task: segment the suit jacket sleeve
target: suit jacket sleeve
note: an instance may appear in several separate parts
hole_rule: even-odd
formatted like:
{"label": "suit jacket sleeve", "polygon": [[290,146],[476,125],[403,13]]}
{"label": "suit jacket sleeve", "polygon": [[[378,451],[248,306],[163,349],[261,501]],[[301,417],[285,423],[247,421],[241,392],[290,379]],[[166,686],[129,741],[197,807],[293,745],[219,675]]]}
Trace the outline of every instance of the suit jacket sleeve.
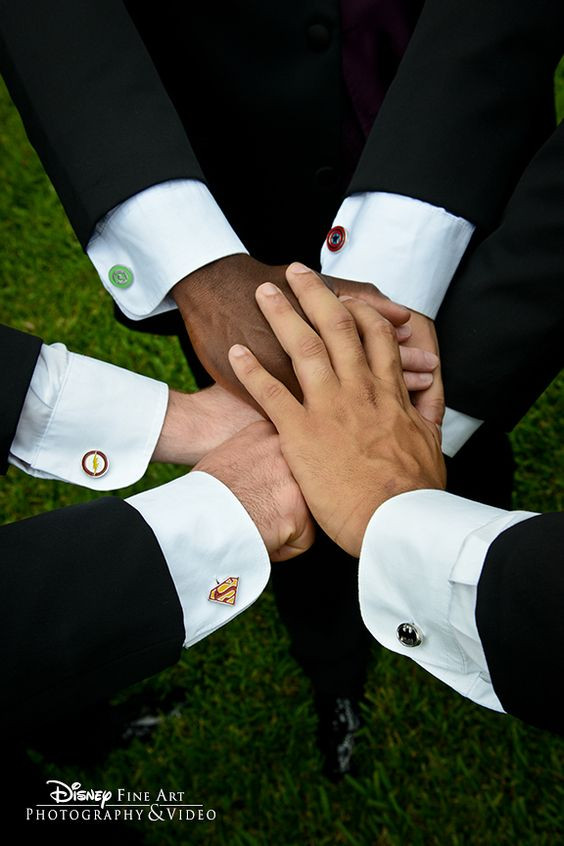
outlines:
{"label": "suit jacket sleeve", "polygon": [[29,139],[37,151],[82,245],[86,245],[98,220],[119,203],[149,186],[174,178],[204,179],[180,121],[138,33],[121,0],[60,0],[55,13],[49,0],[0,0],[0,70],[23,120]]}
{"label": "suit jacket sleeve", "polygon": [[29,386],[41,348],[42,343],[40,339],[0,324],[0,393],[2,412],[0,416],[0,473],[4,474],[7,470],[9,449],[14,437]]}
{"label": "suit jacket sleeve", "polygon": [[116,498],[106,498],[86,504],[70,507],[0,527],[0,594],[2,598],[0,662],[3,672],[1,711],[19,721],[47,719],[113,694],[116,690],[163,669],[179,658],[185,634],[181,606],[166,563],[153,532],[135,508]]}
{"label": "suit jacket sleeve", "polygon": [[442,356],[442,367],[447,403],[450,407],[508,430],[515,425],[562,367],[562,338],[564,334],[564,146],[564,123],[561,123],[527,167],[506,207],[500,226],[479,245],[452,282],[437,318],[437,329]]}
{"label": "suit jacket sleeve", "polygon": [[495,225],[511,191],[527,163],[554,127],[553,73],[564,49],[564,5],[558,0],[516,4],[510,0],[492,3],[486,0],[427,0],[398,72],[379,113],[349,189],[349,193],[378,190],[411,196],[443,208],[480,226],[490,228]]}
{"label": "suit jacket sleeve", "polygon": [[564,732],[560,696],[562,676],[562,641],[564,637],[564,616],[562,612],[564,593],[564,570],[562,563],[564,544],[564,513],[540,515],[512,526],[496,538],[488,551],[478,586],[476,621],[494,687],[505,710],[531,724],[560,733]]}
{"label": "suit jacket sleeve", "polygon": [[[70,507],[0,527],[0,663],[3,673],[0,709],[18,720],[37,720],[104,697],[177,661],[185,637],[182,609],[167,565],[153,531],[135,508],[117,498],[106,498],[86,504]],[[42,344],[40,339],[0,325],[0,436],[0,462],[5,470],[9,449]]]}

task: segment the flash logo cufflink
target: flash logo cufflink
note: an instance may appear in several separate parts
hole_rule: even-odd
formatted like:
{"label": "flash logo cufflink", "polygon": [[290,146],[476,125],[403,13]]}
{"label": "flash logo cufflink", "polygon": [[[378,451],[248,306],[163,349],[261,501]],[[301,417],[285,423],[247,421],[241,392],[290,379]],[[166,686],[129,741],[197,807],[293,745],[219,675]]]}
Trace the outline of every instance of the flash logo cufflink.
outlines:
{"label": "flash logo cufflink", "polygon": [[208,597],[209,601],[217,602],[225,605],[234,606],[236,602],[237,593],[239,582],[239,577],[228,577],[211,589]]}
{"label": "flash logo cufflink", "polygon": [[82,468],[85,473],[92,477],[98,478],[106,474],[109,468],[109,461],[106,455],[99,450],[89,450],[82,458]]}

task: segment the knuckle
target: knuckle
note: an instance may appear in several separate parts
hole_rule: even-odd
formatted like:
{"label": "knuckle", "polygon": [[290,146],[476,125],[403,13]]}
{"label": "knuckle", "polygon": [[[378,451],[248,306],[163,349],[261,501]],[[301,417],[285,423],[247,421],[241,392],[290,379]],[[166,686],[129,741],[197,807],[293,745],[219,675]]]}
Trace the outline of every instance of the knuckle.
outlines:
{"label": "knuckle", "polygon": [[274,312],[279,313],[285,313],[293,309],[286,296],[281,292],[274,294],[270,299],[270,307]]}
{"label": "knuckle", "polygon": [[354,319],[350,313],[346,311],[346,313],[341,314],[332,321],[331,328],[332,330],[346,334],[351,334],[356,332],[356,325]]}
{"label": "knuckle", "polygon": [[323,342],[320,337],[315,334],[304,335],[299,341],[298,346],[299,353],[302,358],[308,359],[321,356],[325,351],[325,347]]}
{"label": "knuckle", "polygon": [[320,366],[316,367],[312,375],[318,385],[323,388],[329,386],[333,378],[334,374],[333,370],[328,366],[321,364]]}
{"label": "knuckle", "polygon": [[245,376],[252,377],[257,374],[261,372],[261,366],[256,359],[246,360],[243,367],[243,375]]}
{"label": "knuckle", "polygon": [[303,275],[303,281],[302,286],[303,290],[307,292],[312,290],[316,290],[322,287],[327,287],[322,280],[318,274],[312,271]]}
{"label": "knuckle", "polygon": [[375,311],[371,318],[373,325],[373,331],[379,334],[380,337],[392,340],[397,344],[396,332],[395,327],[388,321],[376,313]]}
{"label": "knuckle", "polygon": [[275,400],[281,398],[283,395],[285,390],[282,384],[276,381],[269,381],[264,385],[262,393],[265,400]]}

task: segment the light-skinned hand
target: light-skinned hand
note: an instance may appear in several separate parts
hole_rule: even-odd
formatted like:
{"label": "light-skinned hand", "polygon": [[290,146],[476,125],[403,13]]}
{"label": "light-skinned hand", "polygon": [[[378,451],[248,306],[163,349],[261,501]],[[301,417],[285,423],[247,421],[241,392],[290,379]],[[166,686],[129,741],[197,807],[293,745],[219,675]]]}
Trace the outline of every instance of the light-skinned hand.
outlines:
{"label": "light-skinned hand", "polygon": [[298,486],[281,454],[279,437],[272,424],[263,420],[250,425],[204,457],[193,469],[208,473],[223,482],[241,502],[259,531],[272,561],[283,561],[295,557],[308,549],[313,542],[315,531],[311,516]]}
{"label": "light-skinned hand", "polygon": [[273,422],[280,435],[281,450],[317,523],[348,553],[358,556],[367,524],[375,510],[386,500],[401,493],[418,489],[445,487],[445,470],[438,427],[422,418],[411,402],[404,380],[395,328],[373,308],[358,299],[338,300],[327,288],[316,273],[294,263],[287,271],[287,280],[312,326],[299,316],[283,293],[272,285],[262,285],[256,292],[258,306],[292,362],[304,399],[300,403],[282,383],[269,372],[249,349],[239,344],[231,348],[229,358],[235,374]]}
{"label": "light-skinned hand", "polygon": [[151,460],[157,462],[166,462],[193,466],[209,452],[252,423],[264,419],[262,414],[243,400],[216,384],[197,392],[188,394],[170,390],[167,409],[160,435]]}

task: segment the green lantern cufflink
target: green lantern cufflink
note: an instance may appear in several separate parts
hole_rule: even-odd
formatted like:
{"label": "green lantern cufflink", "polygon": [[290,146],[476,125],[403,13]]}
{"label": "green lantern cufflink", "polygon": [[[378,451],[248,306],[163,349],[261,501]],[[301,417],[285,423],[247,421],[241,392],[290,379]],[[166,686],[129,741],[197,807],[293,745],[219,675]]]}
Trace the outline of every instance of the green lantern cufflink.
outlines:
{"label": "green lantern cufflink", "polygon": [[134,280],[133,272],[125,266],[121,265],[114,265],[109,271],[108,277],[110,282],[115,286],[121,289],[124,289],[130,287]]}

